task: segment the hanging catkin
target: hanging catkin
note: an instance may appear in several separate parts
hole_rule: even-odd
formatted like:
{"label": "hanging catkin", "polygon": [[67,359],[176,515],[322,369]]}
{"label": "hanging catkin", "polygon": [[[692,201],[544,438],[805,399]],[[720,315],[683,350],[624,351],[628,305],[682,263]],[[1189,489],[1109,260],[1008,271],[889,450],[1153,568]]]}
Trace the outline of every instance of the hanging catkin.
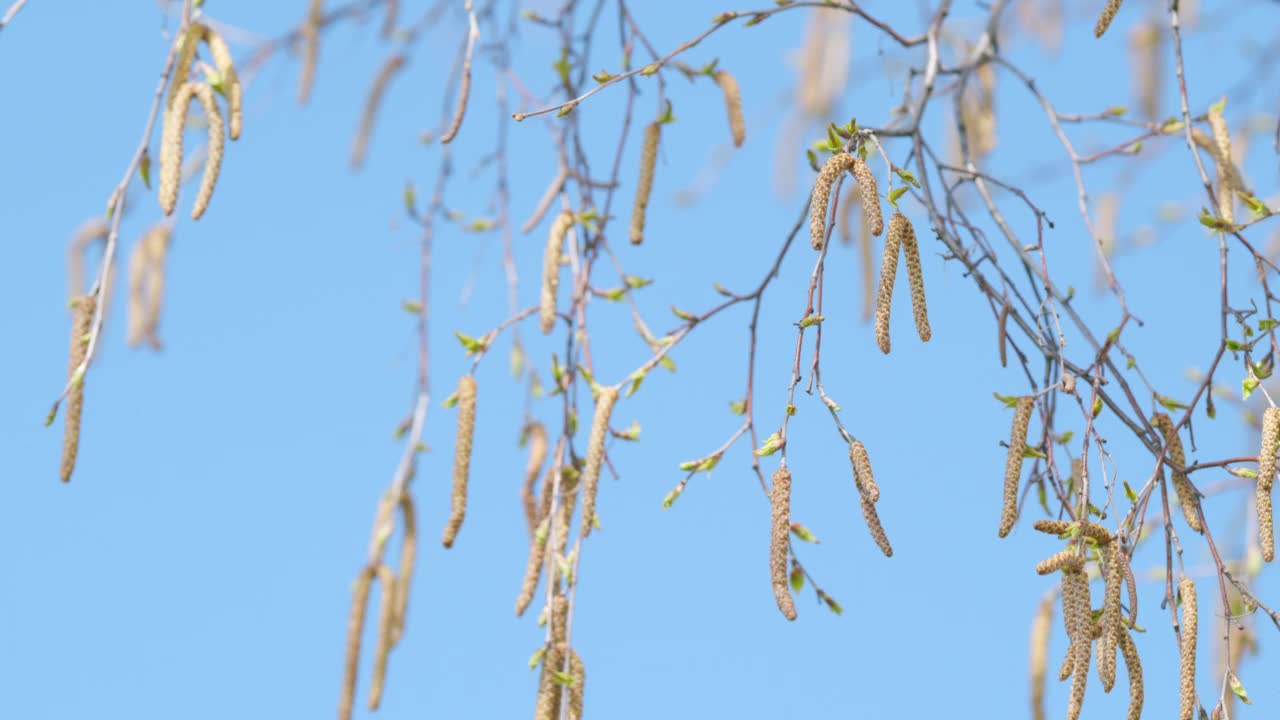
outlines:
{"label": "hanging catkin", "polygon": [[647,208],[652,190],[661,131],[661,124],[655,121],[646,127],[642,144],[640,169],[629,230],[630,242],[635,245],[642,244],[644,237]]}
{"label": "hanging catkin", "polygon": [[1068,631],[1071,641],[1071,647],[1073,671],[1066,720],[1078,720],[1082,706],[1087,682],[1092,644],[1092,610],[1088,580],[1084,570],[1078,567],[1063,570],[1063,593],[1070,593],[1073,597],[1071,604],[1073,614]]}
{"label": "hanging catkin", "polygon": [[529,454],[521,493],[522,503],[530,536],[534,535],[540,520],[535,493],[535,484],[546,456],[548,439],[546,430],[541,422],[532,422],[527,426],[526,439],[529,449]]}
{"label": "hanging catkin", "polygon": [[595,518],[595,509],[601,471],[603,466],[605,441],[607,436],[610,417],[619,392],[618,387],[603,387],[599,390],[589,435],[587,454],[581,481],[583,489],[580,536],[584,538],[590,534]]}
{"label": "hanging catkin", "polygon": [[[1199,503],[1196,491],[1183,470],[1171,469],[1171,477],[1184,518],[1190,528],[1199,533],[1203,532],[1198,510]],[[1151,417],[1152,425],[1161,432],[1167,447],[1167,456],[1171,463],[1181,468],[1185,468],[1186,462],[1182,444],[1168,415],[1164,413],[1157,413]]]}
{"label": "hanging catkin", "polygon": [[1012,529],[1017,513],[1018,488],[1027,434],[1034,403],[1034,396],[1023,396],[1018,398],[1011,430],[1004,479],[1002,509],[998,537],[1006,537]]}
{"label": "hanging catkin", "polygon": [[385,61],[376,76],[369,92],[363,111],[359,127],[353,145],[350,160],[350,167],[357,171],[363,165],[375,120],[387,87],[391,79],[405,66],[405,56],[401,53],[396,53]]}
{"label": "hanging catkin", "polygon": [[416,564],[416,512],[412,498],[407,489],[401,495],[399,504],[403,527],[402,541],[399,559],[400,574],[395,583],[394,606],[394,614],[390,640],[391,645],[398,644],[404,632],[409,590]]}
{"label": "hanging catkin", "polygon": [[788,587],[787,564],[789,548],[791,474],[786,468],[780,468],[772,475],[772,489],[770,494],[772,515],[772,523],[770,541],[770,564],[772,588],[779,609],[787,620],[794,620],[796,616],[796,609]]}
{"label": "hanging catkin", "polygon": [[1030,672],[1030,694],[1033,720],[1045,720],[1046,716],[1044,699],[1048,652],[1054,603],[1056,593],[1049,593],[1042,600],[1032,621],[1030,636],[1029,664]]}
{"label": "hanging catkin", "polygon": [[854,471],[856,484],[861,494],[865,495],[872,503],[878,502],[879,496],[879,489],[874,479],[868,453],[860,441],[855,440],[850,445],[849,455]]}
{"label": "hanging catkin", "polygon": [[560,214],[552,223],[544,253],[540,294],[539,317],[539,328],[543,334],[549,334],[554,327],[556,316],[556,307],[559,281],[561,252],[568,229],[572,226],[574,218],[572,213],[566,211]]}
{"label": "hanging catkin", "polygon": [[396,612],[397,582],[391,570],[386,565],[379,565],[375,571],[380,587],[380,606],[374,660],[374,667],[371,679],[368,708],[375,711],[380,704],[384,686],[388,657],[393,644],[392,635]]}
{"label": "hanging catkin", "polygon": [[732,139],[735,147],[741,147],[745,139],[745,126],[740,88],[736,78],[726,70],[717,70],[713,77],[723,94]]}
{"label": "hanging catkin", "polygon": [[1099,17],[1095,26],[1095,37],[1100,38],[1104,34],[1115,17],[1122,3],[1122,0],[1107,0],[1106,4]]}
{"label": "hanging catkin", "polygon": [[1276,460],[1277,446],[1280,442],[1280,408],[1268,407],[1263,414],[1256,486],[1256,509],[1262,558],[1267,562],[1274,560],[1274,522],[1272,506],[1272,492],[1276,470]]}
{"label": "hanging catkin", "polygon": [[922,341],[927,342],[931,339],[931,329],[928,318],[923,276],[917,239],[911,223],[900,213],[895,213],[890,219],[890,230],[891,234],[896,218],[902,217],[903,230],[901,237],[901,247],[907,270],[909,286],[911,291],[913,314],[918,335]]}
{"label": "hanging catkin", "polygon": [[338,715],[339,720],[350,720],[355,697],[361,641],[371,585],[376,574],[376,566],[365,566],[357,577],[353,589],[353,598],[349,618],[344,666],[344,677],[340,699]]}
{"label": "hanging catkin", "polygon": [[1179,583],[1182,611],[1180,639],[1180,720],[1194,720],[1196,707],[1195,676],[1198,623],[1198,611],[1196,593],[1194,582],[1189,578],[1184,576]]}
{"label": "hanging catkin", "polygon": [[822,167],[815,181],[810,206],[810,221],[811,245],[814,250],[820,250],[824,247],[826,232],[826,221],[830,203],[830,195],[835,180],[843,173],[851,170],[858,159],[852,154],[841,152],[831,156]]}
{"label": "hanging catkin", "polygon": [[1105,692],[1110,692],[1115,683],[1116,673],[1116,653],[1118,638],[1121,631],[1121,590],[1124,583],[1123,560],[1123,553],[1119,542],[1110,542],[1105,546],[1103,572],[1105,581],[1101,622],[1102,632],[1099,642],[1097,662],[1098,674]]}
{"label": "hanging catkin", "polygon": [[60,471],[61,482],[69,482],[75,467],[78,451],[83,405],[84,373],[79,370],[86,357],[88,341],[97,304],[93,295],[87,294],[71,300],[72,322],[69,357],[69,368],[70,386],[68,390]]}
{"label": "hanging catkin", "polygon": [[890,314],[893,291],[895,283],[903,229],[902,222],[895,222],[891,219],[890,227],[884,244],[879,286],[876,298],[876,304],[874,328],[876,340],[880,350],[887,355],[890,351]]}
{"label": "hanging catkin", "polygon": [[452,547],[465,516],[470,465],[475,424],[477,387],[474,376],[467,374],[460,378],[456,391],[458,402],[458,416],[451,502],[451,511],[443,535],[443,544],[446,549]]}
{"label": "hanging catkin", "polygon": [[180,87],[173,99],[172,106],[165,112],[161,147],[159,193],[161,207],[166,215],[171,215],[176,205],[181,175],[183,148],[183,132],[185,128],[187,111],[193,98],[198,98],[207,117],[208,125],[208,146],[204,172],[191,215],[193,220],[200,218],[206,210],[217,182],[223,155],[225,129],[222,117],[215,100],[212,89],[206,84],[187,82]]}
{"label": "hanging catkin", "polygon": [[1144,692],[1142,668],[1134,641],[1127,630],[1122,629],[1120,633],[1119,642],[1121,653],[1125,661],[1126,669],[1130,685],[1130,702],[1126,720],[1140,720],[1144,699]]}

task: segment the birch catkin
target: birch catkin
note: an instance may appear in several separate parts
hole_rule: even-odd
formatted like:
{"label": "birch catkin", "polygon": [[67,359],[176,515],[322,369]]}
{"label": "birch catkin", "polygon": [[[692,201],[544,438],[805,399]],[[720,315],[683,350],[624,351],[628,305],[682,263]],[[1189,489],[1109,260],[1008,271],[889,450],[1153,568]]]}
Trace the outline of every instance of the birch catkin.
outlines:
{"label": "birch catkin", "polygon": [[1030,694],[1033,720],[1045,720],[1046,715],[1044,698],[1048,651],[1051,629],[1055,593],[1049,593],[1042,600],[1032,621],[1030,636],[1029,664],[1030,672]]}
{"label": "birch catkin", "polygon": [[726,110],[732,138],[735,147],[741,147],[745,139],[745,126],[740,88],[736,78],[726,70],[719,70],[714,73],[714,80],[723,93]]}
{"label": "birch catkin", "polygon": [[207,84],[187,82],[182,85],[173,99],[172,106],[165,112],[161,149],[159,193],[161,207],[166,215],[171,215],[176,205],[180,181],[183,150],[183,132],[185,128],[187,111],[193,98],[198,98],[206,114],[208,122],[208,146],[204,172],[192,211],[192,219],[199,219],[206,210],[217,182],[224,149],[224,124],[212,90]]}
{"label": "birch catkin", "polygon": [[850,171],[859,184],[864,217],[873,235],[880,236],[884,230],[884,224],[877,183],[873,174],[865,163],[860,159],[856,158]]}
{"label": "birch catkin", "polygon": [[372,85],[364,107],[358,131],[352,147],[350,166],[353,170],[357,170],[363,165],[375,120],[387,87],[396,73],[404,67],[405,59],[403,54],[397,53],[386,60],[380,69]]}
{"label": "birch catkin", "polygon": [[890,315],[892,298],[896,275],[903,228],[901,223],[896,223],[891,220],[890,227],[885,242],[881,266],[879,287],[877,292],[874,330],[879,349],[887,355],[890,351]]}
{"label": "birch catkin", "polygon": [[788,587],[787,564],[789,548],[791,474],[786,468],[780,468],[772,475],[772,487],[770,495],[772,514],[772,522],[770,542],[770,564],[772,588],[779,609],[787,620],[794,620],[796,616],[796,609]]}
{"label": "birch catkin", "polygon": [[584,538],[589,536],[595,517],[595,509],[601,471],[603,466],[605,441],[608,433],[609,420],[619,393],[618,387],[603,387],[599,390],[589,435],[587,454],[581,481],[583,489],[580,536]]}
{"label": "birch catkin", "polygon": [[814,250],[821,250],[824,246],[826,234],[826,220],[830,203],[830,195],[834,182],[842,173],[852,170],[855,163],[860,162],[854,155],[842,152],[831,156],[822,167],[815,182],[810,205],[810,219],[811,245]]}
{"label": "birch catkin", "polygon": [[1141,664],[1134,641],[1127,630],[1121,629],[1119,639],[1119,646],[1124,659],[1130,686],[1130,703],[1126,720],[1140,720],[1144,701],[1144,690]]}
{"label": "birch catkin", "polygon": [[69,357],[69,368],[70,386],[68,390],[60,471],[61,482],[69,482],[75,467],[78,451],[83,406],[84,374],[80,367],[86,358],[88,338],[92,330],[92,322],[97,303],[92,294],[86,294],[72,300],[72,324]]}
{"label": "birch catkin", "polygon": [[895,213],[890,219],[890,233],[897,217],[902,217],[903,230],[901,237],[901,247],[907,270],[909,286],[911,291],[913,314],[918,335],[923,342],[928,342],[931,337],[931,329],[928,318],[923,276],[917,239],[911,223],[900,213]]}
{"label": "birch catkin", "polygon": [[443,544],[446,549],[452,547],[465,516],[470,465],[475,424],[477,387],[474,376],[468,374],[461,377],[456,390],[458,401],[458,417],[451,503],[451,511],[443,535]]}
{"label": "birch catkin", "polygon": [[531,542],[530,549],[520,591],[515,606],[515,612],[517,616],[522,616],[527,609],[534,596],[545,557],[545,551],[550,531],[551,515],[547,514],[542,519],[535,531]]}
{"label": "birch catkin", "polygon": [[1184,576],[1179,583],[1179,590],[1182,601],[1182,615],[1180,641],[1180,720],[1194,720],[1196,707],[1195,678],[1196,651],[1198,627],[1198,613],[1196,593],[1194,582],[1189,578]]}
{"label": "birch catkin", "polygon": [[388,655],[393,644],[392,635],[396,612],[397,582],[391,570],[386,565],[379,565],[376,570],[376,576],[380,585],[380,606],[373,674],[371,680],[368,708],[375,711],[379,706],[384,687]]}
{"label": "birch catkin", "polygon": [[340,698],[338,716],[339,720],[350,720],[355,697],[361,640],[371,585],[376,574],[376,567],[367,566],[362,569],[355,582],[348,626],[344,667],[344,679]]}
{"label": "birch catkin", "polygon": [[401,512],[403,532],[399,561],[399,577],[395,583],[393,624],[391,628],[390,645],[398,644],[403,635],[407,610],[408,595],[416,564],[416,510],[411,496],[406,489],[400,497],[399,507]]}
{"label": "birch catkin", "polygon": [[1066,520],[1055,520],[1043,519],[1035,522],[1033,526],[1035,530],[1048,534],[1061,536],[1065,534],[1074,526],[1079,527],[1079,532],[1099,545],[1105,545],[1111,542],[1111,534],[1103,526],[1090,522],[1078,522],[1074,523]]}
{"label": "birch catkin", "polygon": [[[1171,477],[1184,518],[1190,528],[1199,533],[1203,532],[1198,510],[1199,503],[1196,490],[1182,470],[1171,469]],[[1167,448],[1166,454],[1169,460],[1180,468],[1185,468],[1186,462],[1182,444],[1168,415],[1164,413],[1157,413],[1151,418],[1152,425],[1162,432]]]}
{"label": "birch catkin", "polygon": [[850,446],[849,454],[855,475],[855,481],[860,493],[865,496],[873,503],[878,502],[879,496],[879,489],[874,479],[868,453],[860,441],[855,440]]}
{"label": "birch catkin", "polygon": [[1098,674],[1105,692],[1110,692],[1115,683],[1116,673],[1116,650],[1119,635],[1122,631],[1121,624],[1121,590],[1124,583],[1123,554],[1119,541],[1106,544],[1104,554],[1105,562],[1103,570],[1105,582],[1101,623],[1102,633],[1099,642],[1097,662]]}
{"label": "birch catkin", "polygon": [[528,426],[526,440],[529,447],[529,453],[521,495],[528,528],[531,538],[535,532],[540,520],[535,493],[535,485],[547,452],[547,435],[545,427],[540,422],[533,422]]}
{"label": "birch catkin", "polygon": [[1017,513],[1018,487],[1029,424],[1035,400],[1032,395],[1018,398],[1012,425],[1005,470],[1002,509],[998,537],[1006,537],[1012,529]]}
{"label": "birch catkin", "polygon": [[1234,185],[1232,181],[1232,170],[1234,166],[1231,149],[1231,136],[1219,103],[1210,107],[1207,116],[1216,149],[1215,156],[1215,164],[1217,191],[1216,195],[1219,215],[1228,222],[1234,223]]}
{"label": "birch catkin", "polygon": [[1115,17],[1122,3],[1122,0],[1107,0],[1106,4],[1099,17],[1095,26],[1095,37],[1100,38],[1104,34]]}
{"label": "birch catkin", "polygon": [[238,140],[241,133],[243,90],[235,68],[231,53],[224,39],[212,28],[204,27],[203,36],[221,79],[228,105],[229,124],[228,128],[230,140]]}
{"label": "birch catkin", "polygon": [[539,312],[539,326],[542,334],[549,334],[554,327],[556,316],[556,309],[560,269],[560,259],[563,243],[569,229],[573,223],[573,214],[567,211],[560,214],[551,225],[544,253]]}
{"label": "birch catkin", "polygon": [[577,652],[569,649],[568,670],[573,679],[573,683],[567,688],[568,704],[568,720],[581,720],[583,712],[583,699],[585,687],[585,667]]}
{"label": "birch catkin", "polygon": [[643,242],[647,208],[652,190],[661,131],[661,124],[655,121],[646,127],[642,145],[640,170],[629,229],[629,237],[632,244],[637,245]]}
{"label": "birch catkin", "polygon": [[893,551],[887,535],[884,530],[873,502],[864,494],[860,500],[865,522],[871,535],[879,548],[886,557],[892,557]]}
{"label": "birch catkin", "polygon": [[1276,460],[1277,446],[1280,442],[1280,408],[1269,407],[1263,413],[1262,428],[1256,485],[1256,510],[1259,529],[1259,537],[1263,559],[1267,562],[1273,561],[1275,552],[1274,547],[1274,522],[1272,504],[1272,492],[1276,470]]}
{"label": "birch catkin", "polygon": [[1088,579],[1082,569],[1078,567],[1063,570],[1063,593],[1071,593],[1073,617],[1068,631],[1071,639],[1071,647],[1073,672],[1068,705],[1067,720],[1077,720],[1082,707],[1087,681],[1092,645],[1091,641],[1092,633],[1091,604]]}

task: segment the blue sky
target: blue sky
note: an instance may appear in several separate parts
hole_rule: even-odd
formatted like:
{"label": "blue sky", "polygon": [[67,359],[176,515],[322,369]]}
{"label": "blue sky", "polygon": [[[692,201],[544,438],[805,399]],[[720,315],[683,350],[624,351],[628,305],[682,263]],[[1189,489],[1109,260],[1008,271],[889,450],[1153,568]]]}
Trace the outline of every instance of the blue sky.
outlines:
{"label": "blue sky", "polygon": [[[352,176],[345,165],[368,83],[391,49],[376,37],[381,14],[326,32],[312,105],[295,107],[297,60],[282,53],[267,64],[247,91],[243,139],[229,146],[209,213],[197,223],[185,218],[195,187],[183,189],[169,266],[160,355],[126,348],[123,294],[115,297],[102,352],[88,377],[80,465],[69,487],[56,480],[61,429],[40,424],[66,376],[66,245],[79,223],[101,212],[137,142],[168,43],[155,2],[52,4],[34,0],[0,36],[4,199],[0,203],[0,325],[8,334],[0,395],[0,689],[14,719],[330,717],[337,701],[351,580],[363,561],[374,509],[401,452],[391,433],[410,406],[415,353],[412,319],[399,306],[416,293],[417,231],[403,219],[402,186],[411,179],[426,198],[441,150],[417,138],[437,126],[444,83],[464,27],[460,11],[424,36],[385,101],[364,173]],[[1026,392],[1020,372],[998,367],[991,314],[968,281],[927,236],[922,246],[934,336],[927,346],[913,336],[899,287],[893,355],[882,356],[859,314],[856,253],[834,246],[828,261],[823,381],[872,455],[894,559],[881,557],[863,526],[845,452],[819,400],[802,396],[789,450],[795,515],[822,539],[802,559],[846,611],[838,618],[801,593],[797,623],[780,618],[769,590],[766,552],[769,514],[741,444],[664,513],[660,500],[682,477],[677,463],[714,451],[738,426],[727,405],[743,394],[748,316],[744,308],[702,326],[674,352],[678,373],[655,372],[615,413],[615,427],[642,424],[642,442],[610,447],[621,480],[605,482],[598,507],[604,527],[585,544],[573,635],[587,666],[586,704],[591,717],[1025,716],[1028,623],[1048,582],[1032,568],[1059,546],[1022,523],[1009,540],[995,539],[1009,415],[990,395]],[[526,532],[517,493],[525,455],[516,447],[525,398],[507,370],[508,335],[480,366],[478,426],[469,512],[456,547],[446,553],[435,540],[447,514],[454,414],[439,405],[469,364],[450,332],[480,335],[507,316],[500,237],[443,224],[435,246],[431,373],[434,395],[415,492],[424,536],[404,640],[393,653],[381,718],[528,716],[537,678],[525,665],[543,631],[511,612],[526,557]],[[717,58],[743,82],[748,138],[696,205],[673,201],[729,143],[718,91],[669,77],[677,122],[666,128],[645,246],[616,248],[628,273],[657,280],[639,298],[656,331],[677,325],[666,306],[700,310],[717,301],[712,281],[737,290],[756,285],[800,211],[810,175],[795,150],[796,190],[779,196],[772,178],[806,11],[787,11],[754,28],[725,28],[684,57],[695,67]],[[1093,196],[1129,179],[1115,267],[1144,326],[1124,336],[1161,392],[1186,399],[1189,369],[1207,364],[1217,343],[1217,245],[1193,219],[1203,194],[1181,143],[1160,139],[1138,156],[1086,168]],[[1064,156],[1033,99],[1005,74],[999,80],[1000,143],[990,170],[1023,186],[1057,224],[1047,239],[1059,279],[1078,288],[1082,312],[1104,333],[1119,316],[1112,300],[1092,292],[1092,251]],[[1131,104],[1125,35],[1152,4],[1129,3],[1104,41],[1091,38],[1095,2],[1072,17],[1059,57],[1012,36],[1002,47],[1066,113]],[[1251,60],[1280,17],[1273,3],[1254,1],[1203,16],[1186,38],[1189,93],[1197,113],[1242,79],[1251,92],[1228,101],[1233,127],[1258,109],[1274,112],[1277,84]],[[766,297],[756,385],[762,430],[781,420],[797,321],[813,257],[801,244]],[[491,214],[492,170],[478,166],[497,137],[492,66],[479,62],[446,205],[470,218]],[[1160,603],[1163,554],[1154,542],[1137,553],[1148,717],[1168,717],[1177,705],[1176,646]],[[849,85],[838,116],[880,126],[901,98],[905,54],[855,23]],[[556,171],[543,120],[510,126],[514,218],[522,222]],[[591,305],[597,377],[616,383],[648,356],[622,305]],[[652,43],[664,53],[703,29],[724,1],[630,3]],[[301,19],[306,4],[209,0],[210,17],[272,38]],[[1243,718],[1280,713],[1275,628],[1257,623],[1264,654],[1239,670],[1256,703]],[[524,25],[513,58],[522,81],[536,94],[550,89],[556,40],[547,29]],[[616,86],[581,107],[596,168],[611,163],[624,92]],[[1217,421],[1196,420],[1199,459],[1254,453],[1254,437],[1225,403]],[[521,307],[535,304],[545,225],[516,241]],[[1247,539],[1239,491],[1212,498],[1206,509],[1227,549]],[[138,182],[121,234],[124,252],[161,213]],[[1138,485],[1150,472],[1150,457],[1112,426],[1120,477]],[[1270,141],[1254,141],[1245,171],[1264,197],[1277,181]],[[1204,543],[1183,537],[1206,613],[1216,592]],[[1122,686],[1106,697],[1092,681],[1084,717],[1121,717],[1128,700]],[[905,3],[868,2],[868,9],[915,33],[924,13]],[[1100,149],[1127,137],[1124,131],[1068,126],[1080,150]],[[591,69],[620,67],[611,9]],[[1200,693],[1217,692],[1210,627],[1203,621]],[[1239,307],[1258,293],[1247,264],[1233,259],[1232,294]],[[544,369],[558,346],[529,327],[523,334],[530,357]],[[972,37],[983,8],[959,1],[949,28]],[[1162,200],[1185,206],[1181,223],[1151,223]],[[1262,597],[1280,604],[1280,585],[1269,567],[1257,585]],[[1067,687],[1050,682],[1050,717],[1062,715]],[[1010,221],[1031,238],[1031,215],[1011,208]],[[623,159],[627,184],[639,157],[634,142]],[[552,420],[559,401],[540,400],[534,413]],[[1056,617],[1051,666],[1066,646]],[[1171,70],[1165,77],[1165,113],[1175,110]],[[903,208],[921,228],[925,212],[909,199]],[[1238,387],[1241,366],[1229,363],[1223,381]],[[428,3],[406,1],[402,17],[416,17]],[[1264,224],[1249,236],[1264,246],[1273,229]],[[938,108],[927,120],[944,148]],[[255,36],[232,36],[240,58]],[[901,164],[906,145],[887,144]],[[548,14],[555,2],[525,3]]]}

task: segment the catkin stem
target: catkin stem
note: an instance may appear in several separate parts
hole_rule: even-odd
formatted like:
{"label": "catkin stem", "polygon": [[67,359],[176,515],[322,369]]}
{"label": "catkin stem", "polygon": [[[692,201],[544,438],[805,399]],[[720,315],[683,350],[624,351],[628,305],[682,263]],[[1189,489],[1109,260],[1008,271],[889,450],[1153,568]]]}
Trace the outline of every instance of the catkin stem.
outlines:
{"label": "catkin stem", "polygon": [[735,77],[726,70],[719,70],[714,73],[714,80],[722,91],[734,146],[741,147],[745,139],[745,128],[740,87]]}
{"label": "catkin stem", "polygon": [[91,331],[93,317],[97,304],[93,295],[87,294],[72,300],[72,324],[69,357],[69,371],[72,381],[68,390],[60,471],[61,482],[69,482],[75,467],[78,451],[83,406],[84,374],[80,368],[86,357],[88,337]]}
{"label": "catkin stem", "polygon": [[477,389],[475,377],[468,374],[461,377],[456,390],[458,401],[458,416],[451,502],[451,511],[443,535],[443,544],[446,549],[452,547],[465,516],[470,463],[472,452],[476,411],[476,395]]}
{"label": "catkin stem", "polygon": [[583,492],[580,535],[583,539],[589,536],[595,519],[595,509],[601,471],[603,466],[605,441],[608,433],[609,420],[619,393],[618,387],[602,387],[599,391],[590,430],[587,454],[582,476]]}
{"label": "catkin stem", "polygon": [[1179,584],[1179,590],[1182,601],[1182,615],[1180,641],[1180,720],[1194,720],[1196,704],[1195,679],[1196,651],[1198,627],[1198,609],[1194,581],[1184,575]]}
{"label": "catkin stem", "polygon": [[1018,399],[1012,424],[1005,470],[1002,509],[998,537],[1006,537],[1010,532],[1016,519],[1019,482],[1029,424],[1035,400],[1033,396],[1023,396]]}
{"label": "catkin stem", "polygon": [[539,320],[539,328],[543,334],[549,334],[554,327],[556,318],[556,307],[559,281],[561,252],[566,235],[574,220],[573,214],[567,211],[560,214],[553,222],[549,231],[547,244],[544,251],[542,279],[540,291]]}
{"label": "catkin stem", "polygon": [[661,123],[654,121],[646,127],[642,144],[640,169],[629,230],[630,243],[637,246],[643,242],[645,228],[647,208],[652,190],[661,131]]}
{"label": "catkin stem", "polygon": [[791,474],[786,468],[779,468],[772,476],[771,504],[772,512],[772,520],[770,550],[770,564],[772,588],[779,609],[787,620],[794,620],[796,616],[796,609],[788,587],[787,564],[789,549]]}
{"label": "catkin stem", "polygon": [[404,67],[405,59],[403,54],[397,53],[385,61],[375,78],[367,98],[363,111],[358,131],[352,147],[350,165],[353,170],[359,170],[364,163],[373,126],[384,95],[391,79]]}

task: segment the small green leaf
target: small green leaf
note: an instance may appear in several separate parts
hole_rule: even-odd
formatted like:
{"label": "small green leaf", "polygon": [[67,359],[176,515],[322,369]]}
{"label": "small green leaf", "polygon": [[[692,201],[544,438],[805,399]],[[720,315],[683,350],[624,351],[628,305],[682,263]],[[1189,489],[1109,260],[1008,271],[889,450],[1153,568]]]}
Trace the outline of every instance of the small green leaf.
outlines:
{"label": "small green leaf", "polygon": [[1257,473],[1255,470],[1247,468],[1229,468],[1228,472],[1238,477],[1249,479],[1257,479]]}
{"label": "small green leaf", "polygon": [[664,498],[662,502],[662,506],[664,510],[670,509],[676,500],[682,493],[685,485],[681,484],[669,492]]}
{"label": "small green leaf", "polygon": [[139,174],[145,186],[149,191],[151,188],[150,176],[151,160],[149,153],[149,149],[144,149],[139,165]]}
{"label": "small green leaf", "polygon": [[1094,399],[1091,410],[1092,417],[1097,418],[1101,412],[1103,408],[1103,402],[1100,396]]}
{"label": "small green leaf", "polygon": [[509,362],[511,372],[513,377],[518,377],[522,374],[524,367],[524,353],[520,345],[514,345],[510,351]]}
{"label": "small green leaf", "polygon": [[455,407],[459,401],[458,394],[455,392],[448,396],[442,403],[442,407],[447,409]]}
{"label": "small green leaf", "polygon": [[602,84],[612,80],[615,76],[608,72],[603,70],[600,71],[592,76],[595,81]]}
{"label": "small green leaf", "polygon": [[1010,409],[1015,408],[1020,397],[1016,396],[1004,396],[993,392],[993,396],[1005,406],[1005,408]]}
{"label": "small green leaf", "polygon": [[533,653],[529,659],[529,668],[531,671],[537,668],[537,666],[541,663],[546,651],[546,645],[540,647]]}
{"label": "small green leaf", "polygon": [[1248,697],[1246,690],[1234,672],[1229,672],[1229,685],[1232,692],[1246,704],[1252,705],[1251,701]]}
{"label": "small green leaf", "polygon": [[1023,452],[1023,458],[1047,459],[1047,455],[1042,451],[1035,447],[1028,445],[1024,445]]}
{"label": "small green leaf", "polygon": [[405,311],[412,314],[420,314],[423,310],[423,306],[421,302],[414,300],[403,300],[400,307]]}
{"label": "small green leaf", "polygon": [[803,541],[815,544],[820,544],[820,542],[804,524],[792,522],[790,527],[793,534],[798,538]]}
{"label": "small green leaf", "polygon": [[627,286],[632,289],[640,289],[652,284],[654,281],[651,279],[647,279],[632,275],[624,275],[624,281]]}
{"label": "small green leaf", "polygon": [[1210,214],[1208,210],[1203,208],[1198,218],[1201,224],[1213,230],[1220,232],[1230,232],[1235,230],[1236,226],[1226,220]]}
{"label": "small green leaf", "polygon": [[1136,502],[1138,498],[1137,494],[1127,481],[1123,481],[1123,485],[1125,497],[1131,502]]}
{"label": "small green leaf", "polygon": [[697,322],[697,316],[681,309],[672,304],[670,307],[673,314],[683,320],[690,322]]}
{"label": "small green leaf", "polygon": [[1247,400],[1253,392],[1259,386],[1260,382],[1256,377],[1250,375],[1242,381],[1242,399]]}
{"label": "small green leaf", "polygon": [[801,568],[797,565],[793,565],[789,578],[790,586],[794,592],[799,592],[803,589],[804,583],[804,576]]}
{"label": "small green leaf", "polygon": [[1055,442],[1061,445],[1065,446],[1070,443],[1074,435],[1074,431],[1067,431],[1055,437]]}
{"label": "small green leaf", "polygon": [[404,188],[403,195],[403,201],[410,217],[416,217],[416,196],[414,187],[412,182],[407,181]]}
{"label": "small green leaf", "polygon": [[1158,403],[1167,409],[1173,412],[1180,410],[1187,409],[1186,405],[1172,398],[1166,396],[1158,395],[1156,397]]}
{"label": "small green leaf", "polygon": [[765,442],[758,448],[754,452],[754,456],[761,457],[769,456],[777,452],[784,444],[779,432],[775,432],[766,438]]}
{"label": "small green leaf", "polygon": [[900,179],[914,187],[919,188],[921,187],[919,183],[911,171],[901,168],[894,168],[894,170]]}
{"label": "small green leaf", "polygon": [[906,186],[901,186],[893,189],[890,193],[888,197],[890,204],[897,208],[897,201],[909,188]]}
{"label": "small green leaf", "polygon": [[843,608],[835,599],[826,593],[822,593],[821,598],[827,605],[831,611],[838,615],[843,614]]}
{"label": "small green leaf", "polygon": [[466,351],[468,355],[479,353],[487,350],[487,343],[482,340],[474,338],[457,331],[454,331],[455,335]]}
{"label": "small green leaf", "polygon": [[1117,117],[1124,116],[1127,112],[1127,108],[1123,106],[1114,106],[1109,108],[1105,112],[1105,114],[1110,116]]}
{"label": "small green leaf", "polygon": [[641,371],[637,371],[630,376],[631,382],[624,394],[624,397],[631,397],[640,387],[647,374]]}
{"label": "small green leaf", "polygon": [[630,441],[638,441],[641,431],[641,427],[637,421],[633,419],[631,425],[625,430],[614,434],[620,439]]}
{"label": "small green leaf", "polygon": [[729,406],[732,413],[740,416],[745,414],[746,408],[745,400],[730,401]]}
{"label": "small green leaf", "polygon": [[802,329],[821,323],[825,318],[821,315],[813,314],[815,315],[808,315],[801,320],[798,325]]}

